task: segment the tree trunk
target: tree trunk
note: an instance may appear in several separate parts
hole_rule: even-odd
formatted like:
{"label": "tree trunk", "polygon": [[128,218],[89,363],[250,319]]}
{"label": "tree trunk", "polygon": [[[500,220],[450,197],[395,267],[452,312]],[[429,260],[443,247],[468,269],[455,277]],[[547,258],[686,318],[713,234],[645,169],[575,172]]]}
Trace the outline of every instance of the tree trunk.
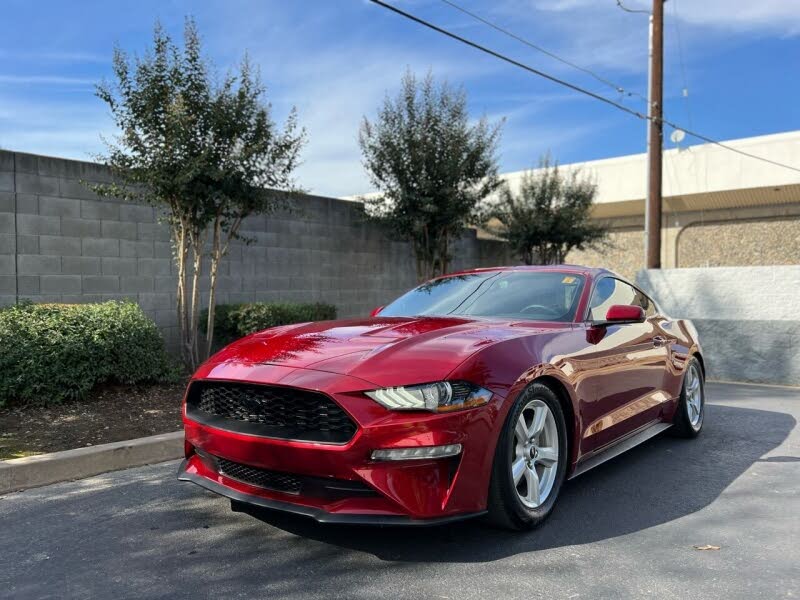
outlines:
{"label": "tree trunk", "polygon": [[198,332],[200,300],[200,280],[202,271],[203,244],[204,240],[202,234],[196,234],[192,242],[193,260],[192,287],[189,311],[189,325],[188,348],[190,356],[190,369],[195,370],[199,365],[199,355]]}
{"label": "tree trunk", "polygon": [[533,265],[533,248],[524,248],[522,255],[522,259],[525,265]]}
{"label": "tree trunk", "polygon": [[425,263],[423,258],[421,250],[417,249],[415,252],[416,274],[418,283],[423,283],[425,280]]}
{"label": "tree trunk", "polygon": [[535,247],[534,252],[532,258],[532,264],[539,265],[545,265],[550,264],[550,256],[549,247],[545,244]]}
{"label": "tree trunk", "polygon": [[223,245],[221,216],[218,216],[213,225],[212,251],[210,269],[210,278],[208,312],[206,336],[204,351],[204,358],[208,358],[212,352],[215,320],[216,290],[218,279],[218,268],[222,259],[227,253],[231,240],[236,238],[238,230],[245,215],[239,215],[234,221],[227,233],[226,238]]}
{"label": "tree trunk", "polygon": [[430,279],[433,268],[432,262],[433,260],[431,249],[431,244],[429,230],[426,224],[423,229],[423,233],[421,241],[417,260],[421,268],[418,269],[418,278],[420,284]]}
{"label": "tree trunk", "polygon": [[176,307],[180,338],[181,357],[185,365],[189,366],[189,357],[186,351],[187,346],[186,344],[188,332],[186,297],[186,265],[187,253],[185,229],[179,222],[172,225],[172,233],[174,245],[175,260],[177,264],[177,270]]}
{"label": "tree trunk", "polygon": [[213,225],[212,251],[211,255],[208,309],[206,328],[206,337],[204,351],[204,359],[209,357],[212,351],[215,317],[216,291],[218,267],[221,256],[221,224],[218,216]]}
{"label": "tree trunk", "polygon": [[447,273],[449,269],[449,237],[445,232],[443,239],[442,249],[440,259],[440,275],[443,275]]}
{"label": "tree trunk", "polygon": [[423,230],[421,237],[413,242],[413,247],[417,268],[417,277],[418,283],[423,283],[431,278],[431,274],[433,270],[433,261],[427,225]]}

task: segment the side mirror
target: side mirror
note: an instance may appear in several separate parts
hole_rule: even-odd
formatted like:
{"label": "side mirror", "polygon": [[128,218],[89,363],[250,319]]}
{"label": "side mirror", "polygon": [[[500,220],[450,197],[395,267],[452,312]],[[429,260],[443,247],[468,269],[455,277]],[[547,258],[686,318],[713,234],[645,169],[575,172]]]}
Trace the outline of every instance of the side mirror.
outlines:
{"label": "side mirror", "polygon": [[370,313],[369,317],[376,317],[384,307],[385,306],[381,306],[374,308]]}
{"label": "side mirror", "polygon": [[608,310],[606,316],[606,322],[610,323],[631,322],[643,322],[645,319],[645,315],[644,311],[641,307],[628,305],[612,305]]}

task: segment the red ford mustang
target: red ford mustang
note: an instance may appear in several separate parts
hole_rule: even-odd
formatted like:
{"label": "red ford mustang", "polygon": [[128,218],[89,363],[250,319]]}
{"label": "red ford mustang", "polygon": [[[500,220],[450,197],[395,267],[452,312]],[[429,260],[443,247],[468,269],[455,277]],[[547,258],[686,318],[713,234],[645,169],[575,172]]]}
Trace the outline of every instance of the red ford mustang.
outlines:
{"label": "red ford mustang", "polygon": [[228,346],[200,367],[189,385],[184,404],[186,458],[178,476],[230,498],[234,510],[276,509],[309,516],[325,523],[434,524],[487,513],[497,524],[516,529],[534,527],[551,513],[563,482],[669,428],[679,436],[694,437],[700,432],[704,413],[704,363],[695,328],[689,321],[670,319],[639,289],[607,270],[568,266],[477,269],[437,278],[408,292],[368,318],[277,327],[253,334]]}

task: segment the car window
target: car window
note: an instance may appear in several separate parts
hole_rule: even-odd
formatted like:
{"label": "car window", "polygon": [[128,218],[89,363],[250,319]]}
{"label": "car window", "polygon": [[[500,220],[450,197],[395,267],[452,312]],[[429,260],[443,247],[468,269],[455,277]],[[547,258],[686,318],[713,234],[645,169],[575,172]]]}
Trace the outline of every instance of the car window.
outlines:
{"label": "car window", "polygon": [[496,316],[517,319],[565,322],[573,320],[580,292],[583,286],[583,277],[561,273],[510,272],[487,285],[485,291],[464,305],[462,314],[478,316]]}
{"label": "car window", "polygon": [[589,305],[589,319],[593,321],[604,320],[611,305],[629,305],[642,307],[646,316],[653,316],[656,311],[654,304],[646,295],[632,286],[620,280],[609,277],[605,277],[596,283]]}
{"label": "car window", "polygon": [[381,316],[455,315],[566,322],[574,320],[580,295],[586,280],[581,275],[559,272],[537,272],[511,271],[503,273],[480,274],[480,278],[473,280],[469,276],[456,276],[440,279],[424,284],[390,304],[380,312]]}
{"label": "car window", "polygon": [[644,300],[647,305],[645,308],[645,317],[651,317],[657,315],[657,308],[655,304],[651,299],[644,295]]}
{"label": "car window", "polygon": [[466,299],[477,291],[486,280],[497,277],[499,272],[483,272],[440,278],[427,282],[408,292],[385,307],[380,312],[380,316],[409,316],[432,315],[445,315],[450,313],[463,303]]}

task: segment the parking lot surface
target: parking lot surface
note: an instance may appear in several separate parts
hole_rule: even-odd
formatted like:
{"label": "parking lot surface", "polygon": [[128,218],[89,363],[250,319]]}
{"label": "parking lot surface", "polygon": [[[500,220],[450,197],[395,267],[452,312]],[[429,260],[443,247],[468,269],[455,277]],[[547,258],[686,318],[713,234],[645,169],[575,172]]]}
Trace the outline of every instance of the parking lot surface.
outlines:
{"label": "parking lot surface", "polygon": [[[800,408],[800,389],[710,383],[705,428],[698,440],[689,441],[660,436],[566,484],[553,517],[538,530],[521,534],[496,530],[477,520],[433,528],[396,529],[392,528],[324,526],[305,519],[276,514],[262,520],[230,511],[227,500],[175,479],[176,462],[123,471],[0,497],[0,598],[415,598],[464,600],[474,598],[792,598],[800,597]],[[708,544],[720,550],[695,550]]]}

